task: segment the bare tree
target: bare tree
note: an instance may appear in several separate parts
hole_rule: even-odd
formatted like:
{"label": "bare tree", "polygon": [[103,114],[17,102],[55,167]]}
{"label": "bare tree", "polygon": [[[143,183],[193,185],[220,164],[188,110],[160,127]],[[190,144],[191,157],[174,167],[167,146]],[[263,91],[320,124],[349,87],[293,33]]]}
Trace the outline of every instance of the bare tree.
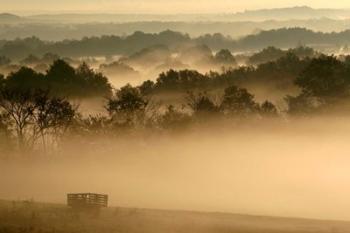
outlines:
{"label": "bare tree", "polygon": [[16,133],[16,136],[19,149],[22,151],[33,148],[37,144],[37,140],[41,138],[44,149],[46,149],[48,137],[52,140],[59,138],[62,134],[72,122],[74,117],[76,114],[76,109],[66,100],[62,98],[50,97],[48,92],[40,90],[31,91],[27,91],[11,89],[2,89],[0,92],[0,107],[9,118],[13,125],[13,129]]}
{"label": "bare tree", "polygon": [[33,101],[32,95],[33,95],[31,91],[20,91],[8,89],[3,89],[0,93],[0,106],[7,115],[9,116],[13,123],[14,130],[15,130],[20,150],[24,150],[28,142],[26,136],[26,130],[28,126],[32,123],[32,115],[34,111],[35,107],[35,103]]}

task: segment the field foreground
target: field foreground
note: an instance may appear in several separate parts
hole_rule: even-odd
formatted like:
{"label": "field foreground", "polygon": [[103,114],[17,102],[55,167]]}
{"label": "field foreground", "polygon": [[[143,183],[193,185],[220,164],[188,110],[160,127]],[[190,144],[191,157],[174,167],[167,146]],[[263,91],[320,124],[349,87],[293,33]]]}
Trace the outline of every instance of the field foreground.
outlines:
{"label": "field foreground", "polygon": [[270,217],[217,213],[207,213],[183,211],[176,211],[156,210],[114,207],[102,210],[99,216],[91,214],[75,213],[64,205],[54,204],[40,204],[29,201],[0,201],[0,233],[35,232],[41,233],[52,232],[72,233],[79,232],[89,232],[108,233],[106,232],[141,233],[169,233],[174,232],[185,233],[208,232],[223,233],[229,232],[250,233],[272,233],[276,232],[301,233],[308,233],[310,232],[321,233],[325,232],[336,233],[350,232],[350,222],[313,220],[303,219]]}

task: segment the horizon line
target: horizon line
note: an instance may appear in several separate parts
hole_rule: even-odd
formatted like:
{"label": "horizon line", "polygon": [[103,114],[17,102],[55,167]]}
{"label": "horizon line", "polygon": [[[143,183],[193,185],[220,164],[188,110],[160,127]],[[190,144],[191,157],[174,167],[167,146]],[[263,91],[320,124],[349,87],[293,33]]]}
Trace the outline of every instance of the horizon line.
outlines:
{"label": "horizon line", "polygon": [[167,16],[172,15],[170,16],[179,15],[218,15],[237,14],[249,12],[269,10],[277,10],[301,8],[308,8],[314,10],[350,10],[350,8],[322,8],[312,7],[308,5],[294,5],[292,6],[279,7],[265,8],[248,8],[235,11],[231,11],[205,12],[189,12],[183,13],[179,12],[175,13],[142,12],[123,12],[101,11],[92,11],[84,10],[86,11],[68,10],[60,10],[56,11],[46,10],[5,10],[0,12],[0,14],[8,14],[25,17],[46,15],[50,16],[61,15],[156,15],[163,16],[161,15]]}

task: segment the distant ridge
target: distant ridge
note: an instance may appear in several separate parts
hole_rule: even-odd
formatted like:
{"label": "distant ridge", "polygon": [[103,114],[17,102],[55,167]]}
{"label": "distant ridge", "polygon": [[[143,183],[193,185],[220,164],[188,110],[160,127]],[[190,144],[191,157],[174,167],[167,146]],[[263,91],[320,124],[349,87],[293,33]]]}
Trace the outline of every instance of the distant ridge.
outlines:
{"label": "distant ridge", "polygon": [[24,20],[19,16],[13,14],[7,13],[0,13],[0,23],[4,22],[8,23],[9,22],[16,22]]}
{"label": "distant ridge", "polygon": [[201,14],[138,14],[136,11],[134,14],[92,13],[73,13],[51,14],[41,14],[22,17],[12,14],[6,13],[0,14],[0,23],[6,21],[19,22],[25,22],[58,23],[92,23],[131,22],[152,22],[156,21],[169,22],[224,22],[247,21],[247,22],[275,20],[275,21],[296,20],[305,20],[327,18],[335,20],[346,19],[350,19],[350,9],[313,8],[306,6],[294,6],[296,7],[275,8],[251,10],[247,10],[242,12],[231,13]]}
{"label": "distant ridge", "polygon": [[279,20],[300,19],[323,18],[329,18],[340,19],[349,18],[350,9],[341,9],[321,8],[317,9],[306,6],[294,6],[296,7],[277,8],[265,9],[251,10],[247,10],[243,12],[238,12],[233,14],[233,19],[242,20],[274,20],[272,19]]}
{"label": "distant ridge", "polygon": [[22,19],[20,16],[8,13],[0,13],[0,20],[18,20]]}

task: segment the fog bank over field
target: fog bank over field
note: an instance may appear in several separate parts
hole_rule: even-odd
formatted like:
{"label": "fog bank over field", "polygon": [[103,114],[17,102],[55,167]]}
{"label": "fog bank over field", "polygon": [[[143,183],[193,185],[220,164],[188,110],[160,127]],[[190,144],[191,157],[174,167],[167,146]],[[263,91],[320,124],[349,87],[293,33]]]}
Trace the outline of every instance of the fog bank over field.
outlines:
{"label": "fog bank over field", "polygon": [[110,205],[115,206],[169,209],[179,209],[241,213],[267,215],[350,220],[350,215],[348,211],[350,191],[348,184],[349,145],[346,139],[349,131],[348,119],[333,117],[314,120],[270,123],[237,127],[219,127],[197,128],[187,133],[176,136],[154,135],[142,140],[134,139],[94,139],[91,144],[75,146],[74,140],[70,149],[65,149],[59,157],[36,158],[30,161],[1,161],[0,196],[6,199],[28,199],[33,198],[37,201],[64,203],[66,192],[95,192],[110,194]]}
{"label": "fog bank over field", "polygon": [[[0,232],[20,233],[113,232],[135,233],[230,232],[289,232],[348,232],[350,224],[349,151],[350,109],[350,10],[344,8],[350,4],[339,1],[334,6],[342,9],[330,9],[326,3],[302,2],[322,9],[306,7],[286,7],[275,0],[266,0],[264,6],[281,8],[253,10],[261,4],[261,0],[252,0],[245,11],[235,13],[240,7],[228,9],[234,2],[203,0],[174,1],[150,0],[138,7],[139,0],[130,1],[136,6],[130,14],[126,9],[127,1],[119,0],[118,12],[100,12],[110,1],[76,0],[74,4],[64,0],[53,5],[57,14],[42,7],[43,14],[35,13],[36,0],[31,0],[31,13],[22,14],[0,13]],[[68,207],[65,202],[68,193],[108,194],[108,207],[101,210],[97,203],[77,201]],[[229,12],[221,14],[218,8],[210,8],[218,5]],[[19,5],[10,12],[21,12]],[[304,220],[299,218],[329,220],[325,221]]]}

